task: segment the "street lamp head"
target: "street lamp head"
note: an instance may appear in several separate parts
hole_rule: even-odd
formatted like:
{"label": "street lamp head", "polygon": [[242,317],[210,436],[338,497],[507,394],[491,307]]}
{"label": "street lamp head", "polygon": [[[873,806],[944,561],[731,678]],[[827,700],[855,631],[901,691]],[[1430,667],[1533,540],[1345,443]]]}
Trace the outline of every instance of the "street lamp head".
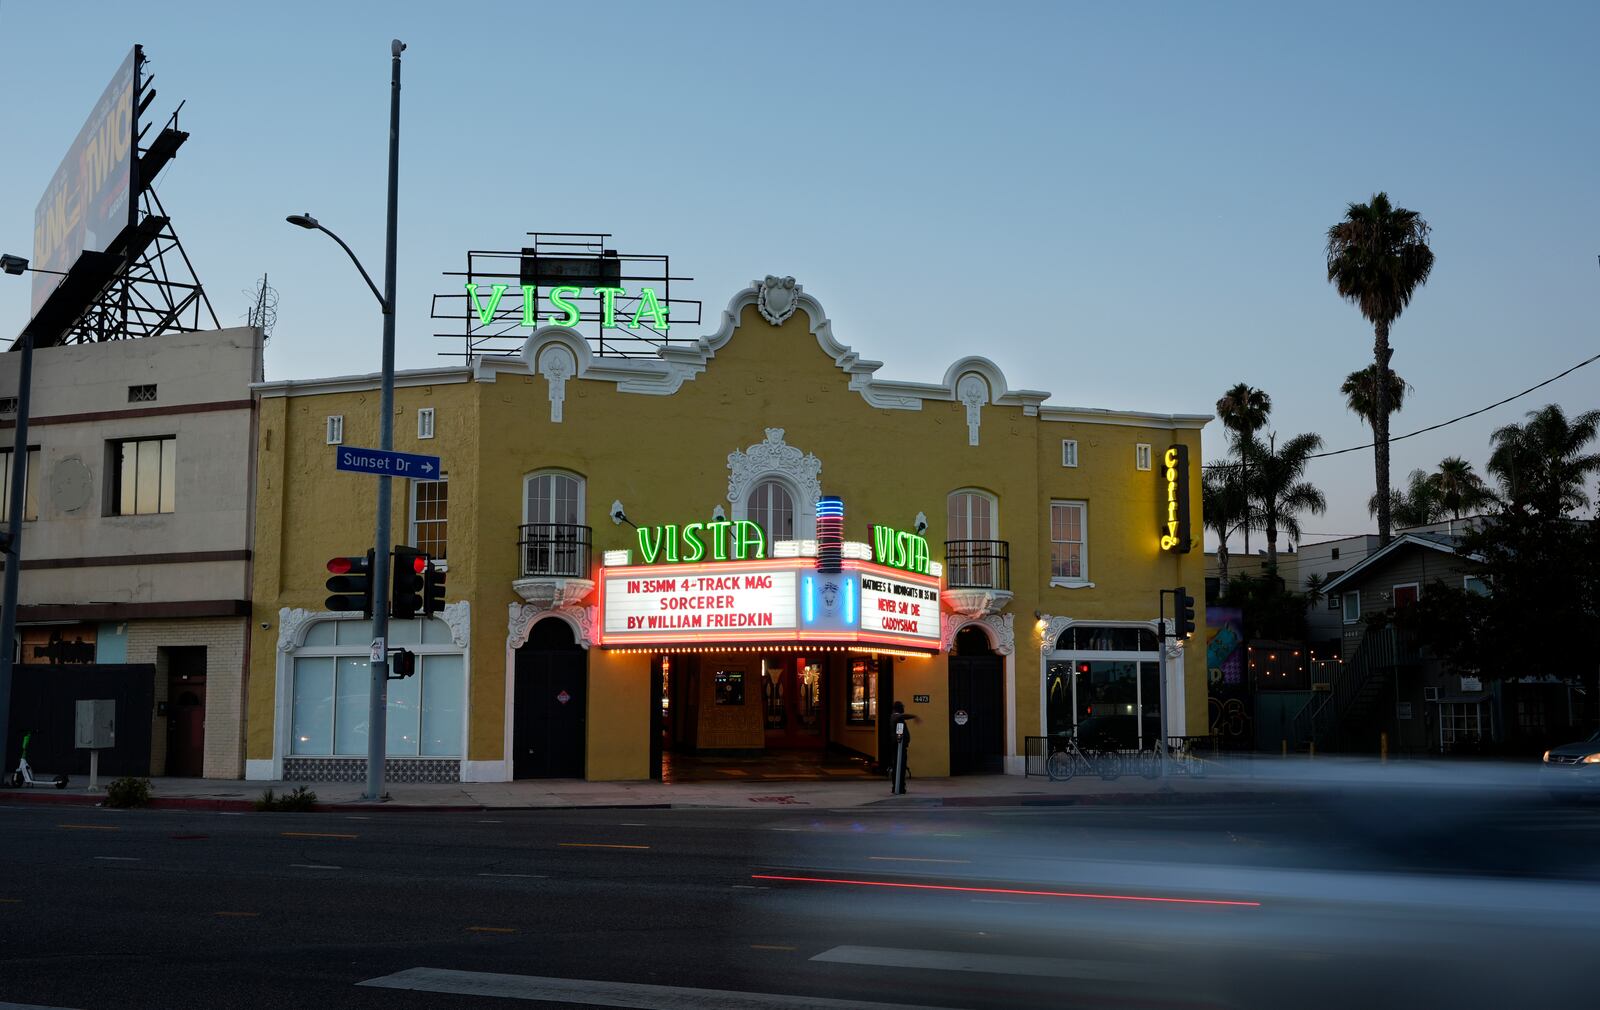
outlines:
{"label": "street lamp head", "polygon": [[395,38],[391,43],[391,54],[393,58],[399,58],[407,47],[405,43]]}
{"label": "street lamp head", "polygon": [[287,222],[304,229],[313,230],[319,227],[319,224],[315,218],[308,213],[304,214],[290,215],[286,218]]}
{"label": "street lamp head", "polygon": [[28,269],[29,262],[26,258],[10,254],[0,254],[0,270],[7,274],[14,275],[20,275]]}

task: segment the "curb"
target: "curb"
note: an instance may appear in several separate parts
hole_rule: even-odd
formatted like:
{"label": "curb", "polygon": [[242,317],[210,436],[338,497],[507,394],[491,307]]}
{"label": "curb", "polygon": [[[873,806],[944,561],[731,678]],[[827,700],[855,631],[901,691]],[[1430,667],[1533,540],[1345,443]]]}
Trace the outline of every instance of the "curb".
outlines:
{"label": "curb", "polygon": [[[1272,803],[1295,797],[1294,790],[1260,790],[1185,792],[1170,789],[1139,792],[1101,793],[1067,795],[929,796],[910,795],[886,798],[859,805],[860,809],[968,809],[1034,807],[1067,807],[1109,805],[1201,805],[1211,803]],[[768,809],[737,804],[675,803],[613,803],[505,806],[480,804],[433,805],[408,803],[317,803],[310,813],[429,813],[444,814],[595,810],[735,810]],[[57,791],[0,790],[0,805],[10,804],[100,807],[103,803],[103,795]],[[221,812],[257,812],[254,800],[195,797],[153,797],[143,809]]]}

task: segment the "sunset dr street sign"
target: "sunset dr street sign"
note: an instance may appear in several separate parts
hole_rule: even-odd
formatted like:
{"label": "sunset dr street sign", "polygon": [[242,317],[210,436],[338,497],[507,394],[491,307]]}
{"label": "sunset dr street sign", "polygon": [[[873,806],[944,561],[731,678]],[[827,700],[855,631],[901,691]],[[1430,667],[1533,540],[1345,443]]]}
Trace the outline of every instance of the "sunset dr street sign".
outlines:
{"label": "sunset dr street sign", "polygon": [[340,446],[336,451],[336,469],[428,481],[440,479],[440,457],[366,448]]}

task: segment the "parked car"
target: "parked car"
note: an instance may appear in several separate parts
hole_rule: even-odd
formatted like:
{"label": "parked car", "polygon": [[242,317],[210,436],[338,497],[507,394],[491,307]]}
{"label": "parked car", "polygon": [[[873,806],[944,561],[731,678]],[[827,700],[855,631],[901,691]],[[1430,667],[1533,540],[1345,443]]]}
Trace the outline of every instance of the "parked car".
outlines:
{"label": "parked car", "polygon": [[1566,744],[1547,750],[1543,756],[1543,780],[1553,795],[1559,797],[1582,796],[1600,796],[1600,729],[1582,741]]}

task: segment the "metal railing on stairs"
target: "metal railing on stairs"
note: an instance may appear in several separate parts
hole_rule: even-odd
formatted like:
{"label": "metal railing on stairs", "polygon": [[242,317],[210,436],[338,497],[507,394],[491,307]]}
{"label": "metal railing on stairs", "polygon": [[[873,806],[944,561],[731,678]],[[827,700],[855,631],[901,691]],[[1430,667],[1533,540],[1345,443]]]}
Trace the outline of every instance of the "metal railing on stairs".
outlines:
{"label": "metal railing on stairs", "polygon": [[1313,696],[1294,718],[1289,727],[1287,738],[1296,747],[1313,744],[1323,747],[1364,699],[1370,699],[1374,686],[1378,685],[1398,667],[1414,664],[1419,659],[1415,638],[1390,626],[1369,629],[1350,658],[1341,665],[1329,685],[1329,690]]}

